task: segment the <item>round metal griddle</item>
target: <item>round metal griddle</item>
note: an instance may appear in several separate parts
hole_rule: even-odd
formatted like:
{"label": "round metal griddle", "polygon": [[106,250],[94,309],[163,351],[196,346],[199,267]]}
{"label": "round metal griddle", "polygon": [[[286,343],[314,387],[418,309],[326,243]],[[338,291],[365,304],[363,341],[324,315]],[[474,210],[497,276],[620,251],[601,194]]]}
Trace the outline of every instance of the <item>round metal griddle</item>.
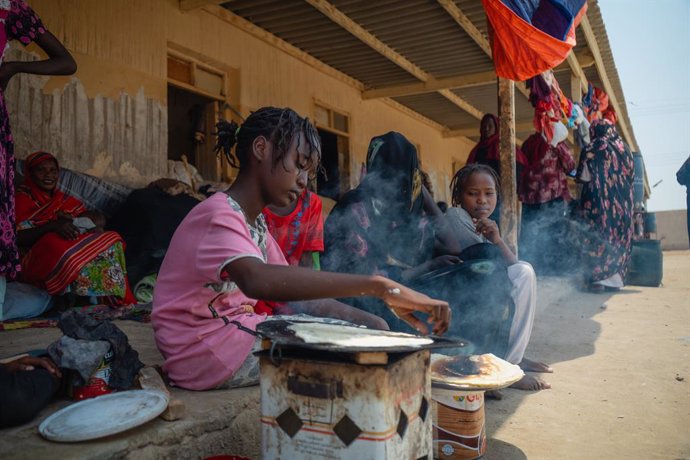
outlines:
{"label": "round metal griddle", "polygon": [[[398,339],[408,337],[415,339],[422,338],[432,339],[432,343],[420,345],[418,344],[386,346],[345,346],[325,341],[321,343],[307,343],[301,338],[297,336],[293,330],[289,329],[291,325],[309,323],[307,321],[271,320],[259,324],[256,331],[260,336],[273,342],[273,347],[290,348],[297,348],[342,353],[379,352],[397,353],[418,351],[424,349],[455,348],[468,347],[470,342],[456,338],[445,338],[437,336],[422,336],[369,329],[365,329],[370,333],[379,337],[389,337]],[[321,326],[337,328],[339,332],[352,328],[353,333],[363,330],[359,327],[317,323]]]}

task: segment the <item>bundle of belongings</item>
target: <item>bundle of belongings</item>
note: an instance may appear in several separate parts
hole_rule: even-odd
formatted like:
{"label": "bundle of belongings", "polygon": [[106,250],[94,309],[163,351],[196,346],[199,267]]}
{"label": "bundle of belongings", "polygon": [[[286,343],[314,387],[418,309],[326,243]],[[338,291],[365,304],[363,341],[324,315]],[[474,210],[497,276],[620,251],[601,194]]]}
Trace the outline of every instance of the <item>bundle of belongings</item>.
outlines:
{"label": "bundle of belongings", "polygon": [[130,283],[135,286],[134,294],[140,302],[146,302],[151,300],[149,295],[151,278],[147,280],[148,284],[139,285],[140,281],[149,275],[157,273],[176,229],[184,218],[201,199],[187,184],[171,179],[158,179],[145,188],[134,190],[127,198],[124,204],[108,223],[108,229],[118,232],[126,242],[125,253]]}
{"label": "bundle of belongings", "polygon": [[114,390],[125,390],[131,387],[138,372],[144,365],[139,359],[138,354],[129,344],[127,336],[110,321],[101,321],[72,310],[61,315],[58,325],[64,335],[48,347],[49,356],[58,367],[74,371],[69,378],[68,383],[74,399],[82,399],[108,393]]}

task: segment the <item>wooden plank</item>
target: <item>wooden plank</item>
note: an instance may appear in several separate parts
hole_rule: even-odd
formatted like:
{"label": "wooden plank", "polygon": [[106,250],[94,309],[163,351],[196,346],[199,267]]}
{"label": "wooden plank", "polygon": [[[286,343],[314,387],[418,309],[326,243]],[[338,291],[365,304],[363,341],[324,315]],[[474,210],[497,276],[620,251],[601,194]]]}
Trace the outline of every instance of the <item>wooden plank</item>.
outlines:
{"label": "wooden plank", "polygon": [[139,385],[142,389],[159,391],[160,392],[167,396],[168,402],[167,409],[159,416],[166,421],[173,421],[178,420],[184,417],[186,410],[186,405],[181,399],[172,399],[169,391],[156,369],[152,367],[144,367],[139,371],[138,378]]}
{"label": "wooden plank", "polygon": [[335,6],[324,0],[304,0],[327,17],[358,39],[400,67],[420,80],[425,81],[430,78],[427,73],[384,43],[353,20],[336,8]]}
{"label": "wooden plank", "polygon": [[392,107],[417,121],[421,122],[441,132],[448,129],[445,126],[413,110],[408,107],[401,104],[393,99],[381,99],[381,103],[382,102],[391,107]]}
{"label": "wooden plank", "polygon": [[487,38],[482,33],[460,9],[452,0],[436,0],[460,26],[491,59],[492,57],[492,52],[490,44]]}
{"label": "wooden plank", "polygon": [[[579,81],[579,85],[585,93],[588,91],[588,81],[578,60],[573,50],[571,50],[566,59],[568,64],[571,69],[572,73]],[[581,97],[577,100],[581,102]],[[573,85],[573,93],[575,87]]]}
{"label": "wooden plank", "polygon": [[186,12],[207,6],[212,5],[220,5],[221,3],[225,3],[230,0],[180,0],[179,6],[181,10]]}
{"label": "wooden plank", "polygon": [[464,137],[479,136],[480,132],[479,123],[477,126],[473,127],[462,128],[450,130],[446,130],[442,132],[442,136],[445,138],[460,137]]}
{"label": "wooden plank", "polygon": [[[452,0],[437,0],[441,7],[443,7],[446,11],[469,36],[485,53],[489,58],[493,59],[491,46],[488,39],[472,22]],[[529,98],[529,92],[523,82],[516,82],[516,86],[521,93],[527,98]]]}
{"label": "wooden plank", "polygon": [[[478,124],[475,126],[466,126],[459,128],[451,130],[447,130],[443,132],[443,137],[447,138],[463,136],[479,136],[479,126]],[[525,122],[521,123],[515,123],[515,132],[534,131],[534,127],[533,122]]]}
{"label": "wooden plank", "polygon": [[583,86],[581,77],[577,76],[575,72],[570,74],[571,84],[571,98],[573,102],[582,103],[582,92]]}
{"label": "wooden plank", "polygon": [[[388,46],[353,20],[336,8],[335,6],[324,0],[304,0],[327,17],[367,45],[385,57],[423,82],[430,81],[433,77],[428,73]],[[448,90],[440,90],[439,93],[447,99],[476,118],[482,118],[483,112],[473,106],[467,101]]]}
{"label": "wooden plank", "polygon": [[[202,8],[208,13],[217,17],[221,20],[257,38],[317,70],[361,91],[365,89],[364,85],[359,81],[322,62],[314,57],[237,15],[222,7],[217,5],[210,5]],[[443,125],[414,111],[392,99],[381,99],[385,104],[439,131],[446,129]]]}
{"label": "wooden plank", "polygon": [[479,120],[484,116],[484,112],[471,105],[471,104],[450,90],[440,90],[439,93],[451,102]]}
{"label": "wooden plank", "polygon": [[518,212],[516,182],[515,126],[514,81],[506,79],[498,78],[499,133],[499,140],[501,183],[501,200],[500,227],[503,240],[516,254],[518,247],[517,239],[518,233]]}
{"label": "wooden plank", "polygon": [[626,141],[632,149],[637,149],[637,145],[635,144],[616,96],[608,77],[604,62],[603,61],[596,37],[586,14],[582,20],[580,25],[585,35],[587,43],[594,57],[597,72],[604,86],[604,90],[607,94],[610,102],[618,115],[618,122]]}
{"label": "wooden plank", "polygon": [[363,99],[372,99],[386,97],[396,97],[434,92],[440,90],[446,89],[467,88],[495,82],[496,75],[494,71],[488,71],[439,79],[430,79],[424,82],[410,84],[394,85],[367,90],[362,93]]}
{"label": "wooden plank", "polygon": [[208,13],[217,17],[221,20],[259,39],[312,67],[319,71],[360,90],[364,90],[364,85],[359,81],[345,74],[330,66],[265,30],[224,8],[217,5],[209,5],[202,8]]}
{"label": "wooden plank", "polygon": [[360,352],[354,354],[354,359],[356,363],[366,365],[376,364],[380,365],[384,365],[388,363],[388,353],[384,352]]}

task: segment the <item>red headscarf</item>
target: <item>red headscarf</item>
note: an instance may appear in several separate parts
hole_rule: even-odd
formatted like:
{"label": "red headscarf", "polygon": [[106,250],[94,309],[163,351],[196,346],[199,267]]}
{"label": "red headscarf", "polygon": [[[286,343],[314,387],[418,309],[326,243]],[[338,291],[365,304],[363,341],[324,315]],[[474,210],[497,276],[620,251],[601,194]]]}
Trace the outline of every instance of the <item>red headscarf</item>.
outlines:
{"label": "red headscarf", "polygon": [[[480,125],[480,140],[477,144],[471,151],[467,160],[466,164],[480,163],[484,163],[488,161],[500,162],[499,137],[499,119],[496,115],[490,114],[485,114],[481,120]],[[489,136],[485,136],[481,128],[492,119],[496,128],[494,135]],[[527,160],[522,151],[516,145],[516,164],[527,165]],[[485,152],[485,156],[479,156]]]}
{"label": "red headscarf", "polygon": [[33,168],[47,161],[54,161],[59,171],[59,164],[56,158],[50,153],[43,151],[37,151],[28,156],[25,161],[24,170],[24,183],[18,188],[16,196],[16,221],[19,229],[45,225],[45,224],[58,218],[58,213],[66,214],[75,217],[83,213],[86,209],[81,201],[64,193],[56,187],[51,193],[40,188],[33,180],[30,173]]}

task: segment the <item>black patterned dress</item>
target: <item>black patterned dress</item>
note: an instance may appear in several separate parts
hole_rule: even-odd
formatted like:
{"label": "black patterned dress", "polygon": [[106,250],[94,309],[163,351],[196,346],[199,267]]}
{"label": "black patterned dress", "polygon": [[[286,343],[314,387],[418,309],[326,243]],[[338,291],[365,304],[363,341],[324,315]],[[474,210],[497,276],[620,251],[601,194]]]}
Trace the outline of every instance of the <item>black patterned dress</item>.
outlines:
{"label": "black patterned dress", "polygon": [[[632,154],[624,143],[613,124],[607,120],[596,120],[591,127],[592,142],[581,153],[580,172],[586,163],[591,175],[591,181],[584,184],[581,196],[581,205],[587,229],[585,241],[586,279],[590,284],[597,283],[612,287],[621,287],[627,271],[632,245],[633,223],[633,185],[634,171]],[[588,154],[592,154],[593,158],[585,160]]]}

